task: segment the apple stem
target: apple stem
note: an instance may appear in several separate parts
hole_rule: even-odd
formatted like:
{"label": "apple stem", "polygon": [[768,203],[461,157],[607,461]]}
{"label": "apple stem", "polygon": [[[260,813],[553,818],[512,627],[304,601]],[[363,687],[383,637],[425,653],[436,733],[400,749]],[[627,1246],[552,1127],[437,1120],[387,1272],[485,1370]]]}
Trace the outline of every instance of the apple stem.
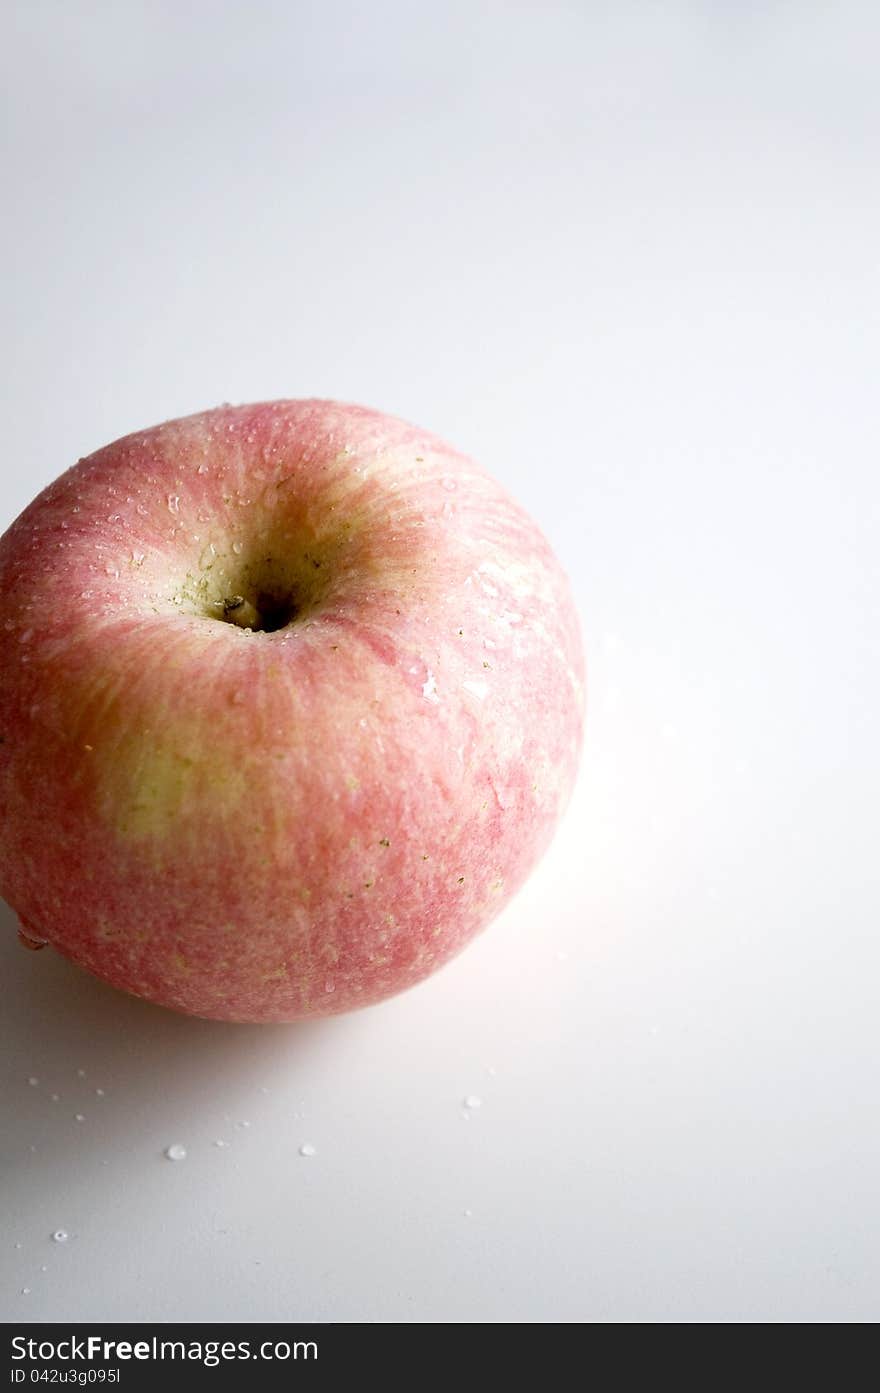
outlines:
{"label": "apple stem", "polygon": [[20,919],[18,931],[18,940],[20,945],[25,948],[32,951],[39,951],[47,946],[48,940],[39,935],[28,927]]}
{"label": "apple stem", "polygon": [[255,629],[259,621],[259,616],[255,607],[241,595],[235,595],[222,600],[223,618],[243,628]]}

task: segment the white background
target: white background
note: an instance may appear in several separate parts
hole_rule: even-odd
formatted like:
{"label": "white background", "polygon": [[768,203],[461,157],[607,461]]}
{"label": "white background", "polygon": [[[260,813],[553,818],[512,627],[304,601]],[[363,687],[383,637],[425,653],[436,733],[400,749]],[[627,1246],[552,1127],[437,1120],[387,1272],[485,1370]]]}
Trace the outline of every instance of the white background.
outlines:
{"label": "white background", "polygon": [[[52,955],[20,951],[10,911],[2,919],[0,1314],[7,1319],[265,1319],[484,1321],[867,1321],[880,1312],[877,1065],[878,495],[878,9],[869,4],[326,3],[21,3],[4,7],[4,438],[0,527],[75,458],[128,431],[228,400],[320,395],[364,402],[420,422],[481,459],[537,516],[573,577],[589,655],[589,721],[582,787],[552,851],[519,899],[462,958],[412,993],[360,1014],[296,1028],[239,1028],[184,1019],[115,994]],[[189,1149],[184,1163],[162,1159],[174,1141]]]}

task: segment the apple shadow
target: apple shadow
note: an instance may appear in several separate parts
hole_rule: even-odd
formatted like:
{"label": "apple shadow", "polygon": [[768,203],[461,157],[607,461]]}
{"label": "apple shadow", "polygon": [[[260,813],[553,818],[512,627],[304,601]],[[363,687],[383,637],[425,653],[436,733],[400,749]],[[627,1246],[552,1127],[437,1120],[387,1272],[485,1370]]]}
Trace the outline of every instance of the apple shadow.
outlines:
{"label": "apple shadow", "polygon": [[28,1145],[32,1136],[42,1137],[46,1127],[35,1126],[33,1103],[52,1104],[54,1090],[66,1114],[81,1106],[94,1117],[96,1086],[105,1084],[108,1094],[124,1091],[128,1105],[114,1127],[114,1109],[103,1108],[100,1128],[77,1128],[77,1155],[95,1161],[113,1144],[124,1145],[132,1113],[160,1111],[164,1101],[188,1103],[213,1096],[227,1101],[253,1092],[282,1070],[289,1086],[305,1085],[310,1066],[330,1042],[355,1029],[365,1013],[285,1025],[244,1025],[210,1021],[181,1015],[130,996],[99,981],[52,950],[28,951],[17,940],[17,915],[0,900],[0,971],[3,983],[3,1007],[0,1016],[0,1115],[4,1120],[0,1142],[0,1162],[7,1178],[18,1168],[51,1170],[64,1162],[55,1145]]}

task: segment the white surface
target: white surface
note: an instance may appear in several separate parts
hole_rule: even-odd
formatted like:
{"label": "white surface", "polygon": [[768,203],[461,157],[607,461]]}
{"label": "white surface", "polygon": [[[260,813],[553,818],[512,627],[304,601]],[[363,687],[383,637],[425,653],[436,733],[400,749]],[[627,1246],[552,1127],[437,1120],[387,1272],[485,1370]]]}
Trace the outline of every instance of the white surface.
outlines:
{"label": "white surface", "polygon": [[880,1306],[877,1071],[878,485],[878,12],[872,5],[296,4],[276,4],[15,4],[6,7],[3,84],[12,99],[3,236],[6,409],[1,526],[74,458],[127,431],[222,401],[316,394],[366,402],[430,426],[482,460],[535,512],[570,571],[582,607],[590,667],[588,744],[579,799],[549,857],[518,901],[458,962],[413,993],[359,1015],[291,1029],[237,1028],[186,1020],[114,994],[51,955],[21,952],[3,909],[1,1314],[8,1319],[876,1320]]}

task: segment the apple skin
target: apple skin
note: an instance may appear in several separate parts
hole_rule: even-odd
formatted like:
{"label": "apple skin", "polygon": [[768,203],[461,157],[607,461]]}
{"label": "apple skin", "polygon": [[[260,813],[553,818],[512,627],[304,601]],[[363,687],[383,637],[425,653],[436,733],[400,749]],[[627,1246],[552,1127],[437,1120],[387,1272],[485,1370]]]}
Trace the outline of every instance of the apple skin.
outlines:
{"label": "apple skin", "polygon": [[[504,906],[542,855],[571,793],[582,740],[584,675],[579,627],[565,576],[538,527],[480,467],[426,431],[361,407],[309,399],[220,408],[126,437],[82,460],[41,493],[0,539],[0,890],[27,932],[120,989],[183,1012],[230,1021],[277,1022],[335,1013],[377,1002],[420,981],[461,950]],[[280,626],[256,631],[223,620],[229,600],[244,595]]]}

